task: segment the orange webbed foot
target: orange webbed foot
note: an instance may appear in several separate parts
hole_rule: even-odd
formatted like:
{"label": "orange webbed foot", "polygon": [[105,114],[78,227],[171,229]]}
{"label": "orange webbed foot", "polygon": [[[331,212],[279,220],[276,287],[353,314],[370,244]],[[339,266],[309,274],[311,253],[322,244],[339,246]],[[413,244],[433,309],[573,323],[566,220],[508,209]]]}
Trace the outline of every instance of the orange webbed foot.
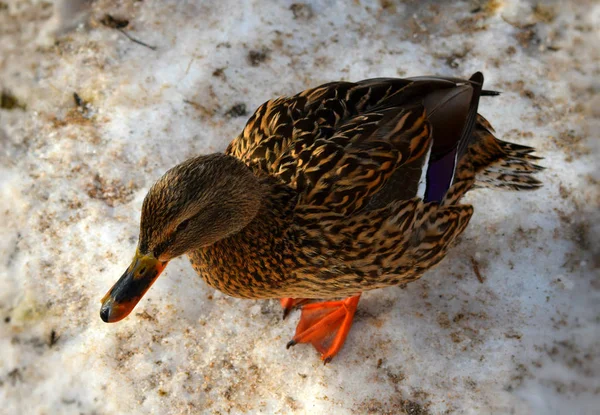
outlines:
{"label": "orange webbed foot", "polygon": [[341,349],[351,328],[355,312],[360,298],[360,294],[340,301],[331,301],[308,304],[303,307],[300,321],[298,324],[294,338],[287,344],[287,348],[299,343],[311,343],[321,354],[321,358],[326,365]]}

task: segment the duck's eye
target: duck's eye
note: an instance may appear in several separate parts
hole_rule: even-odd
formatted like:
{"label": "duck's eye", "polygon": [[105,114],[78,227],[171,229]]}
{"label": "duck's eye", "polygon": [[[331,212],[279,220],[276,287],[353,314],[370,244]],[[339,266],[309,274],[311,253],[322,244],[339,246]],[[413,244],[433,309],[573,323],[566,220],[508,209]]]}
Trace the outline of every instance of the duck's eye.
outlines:
{"label": "duck's eye", "polygon": [[186,219],[179,224],[176,229],[176,232],[180,232],[184,230],[188,225],[190,221],[189,219]]}

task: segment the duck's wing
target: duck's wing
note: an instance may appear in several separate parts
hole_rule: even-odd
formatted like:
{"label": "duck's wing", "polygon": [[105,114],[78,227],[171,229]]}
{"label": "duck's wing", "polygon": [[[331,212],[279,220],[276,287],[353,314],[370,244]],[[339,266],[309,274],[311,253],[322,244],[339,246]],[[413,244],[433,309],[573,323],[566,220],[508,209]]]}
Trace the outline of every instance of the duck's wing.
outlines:
{"label": "duck's wing", "polygon": [[319,131],[308,132],[309,127],[299,121],[307,118],[302,110],[305,104],[305,100],[294,97],[282,97],[270,100],[261,105],[248,120],[241,134],[230,143],[225,152],[243,161],[258,172],[270,174],[275,171],[274,165],[283,153],[291,151],[291,146],[303,140],[305,136],[318,136]]}
{"label": "duck's wing", "polygon": [[348,215],[364,207],[373,195],[380,191],[390,177],[401,165],[423,157],[429,147],[431,131],[423,106],[418,105],[406,108],[392,107],[364,113],[351,118],[337,128],[332,136],[325,138],[319,138],[296,154],[289,154],[281,157],[279,167],[281,174],[289,178],[290,183],[300,194],[299,204],[325,207],[332,211]]}
{"label": "duck's wing", "polygon": [[[365,206],[374,198],[377,206],[399,199],[407,199],[417,196],[429,200],[440,200],[452,183],[458,156],[467,147],[464,143],[471,135],[483,78],[477,74],[469,81],[450,78],[425,77],[404,79],[372,79],[356,83],[340,82],[327,84],[303,92],[293,97],[271,100],[261,106],[249,120],[243,132],[228,147],[227,152],[266,173],[280,177],[282,181],[294,187],[301,195],[300,202],[308,205],[325,206],[337,212],[349,214]],[[395,184],[393,189],[385,185],[391,177]]]}
{"label": "duck's wing", "polygon": [[365,88],[360,83],[334,82],[304,91],[292,97],[283,97],[267,101],[258,108],[248,121],[242,133],[229,144],[226,153],[238,158],[266,173],[281,175],[283,180],[289,180],[289,176],[280,171],[281,158],[296,157],[302,150],[311,145],[318,139],[331,137],[338,126],[346,122],[352,117],[366,112],[391,94],[402,89],[409,81],[398,79],[386,79]]}

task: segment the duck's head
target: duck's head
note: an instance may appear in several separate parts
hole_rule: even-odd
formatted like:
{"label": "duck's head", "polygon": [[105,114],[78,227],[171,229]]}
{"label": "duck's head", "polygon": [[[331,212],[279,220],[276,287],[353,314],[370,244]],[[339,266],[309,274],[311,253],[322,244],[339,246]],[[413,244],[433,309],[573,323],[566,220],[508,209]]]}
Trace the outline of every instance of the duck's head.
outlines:
{"label": "duck's head", "polygon": [[213,154],[189,159],[166,172],[151,188],[143,202],[138,246],[132,262],[123,275],[103,298],[100,316],[104,322],[117,322],[128,315],[164,269],[170,260],[187,252],[206,247],[243,229],[257,214],[262,196],[262,188],[256,176],[239,160],[225,154]]}

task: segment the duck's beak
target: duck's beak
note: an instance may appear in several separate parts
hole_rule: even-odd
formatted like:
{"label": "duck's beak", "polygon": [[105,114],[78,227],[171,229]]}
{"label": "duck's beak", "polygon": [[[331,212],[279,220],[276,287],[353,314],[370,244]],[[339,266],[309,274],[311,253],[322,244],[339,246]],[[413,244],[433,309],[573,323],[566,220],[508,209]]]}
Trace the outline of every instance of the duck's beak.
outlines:
{"label": "duck's beak", "polygon": [[130,313],[167,265],[167,262],[158,261],[151,253],[143,255],[137,250],[130,266],[122,276],[106,294],[103,298],[100,312],[100,316],[104,322],[116,322],[121,320],[126,317]]}

